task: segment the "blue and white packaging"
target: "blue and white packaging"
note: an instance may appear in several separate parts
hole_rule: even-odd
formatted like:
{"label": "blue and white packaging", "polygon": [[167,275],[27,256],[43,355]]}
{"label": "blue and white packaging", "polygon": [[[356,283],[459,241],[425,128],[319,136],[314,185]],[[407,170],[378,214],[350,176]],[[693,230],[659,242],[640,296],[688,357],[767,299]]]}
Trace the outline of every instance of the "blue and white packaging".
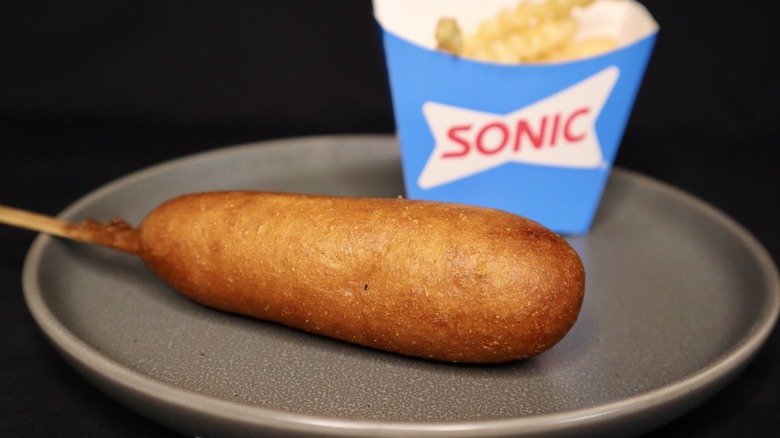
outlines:
{"label": "blue and white packaging", "polygon": [[561,234],[582,234],[589,231],[653,47],[658,26],[644,7],[632,0],[600,0],[580,12],[580,35],[609,35],[618,42],[617,49],[594,57],[567,62],[510,65],[470,60],[435,49],[434,31],[440,17],[456,17],[466,35],[483,20],[495,16],[502,8],[515,6],[519,0],[374,0],[374,14],[382,29],[406,189],[408,198],[464,203],[501,209],[533,219]]}

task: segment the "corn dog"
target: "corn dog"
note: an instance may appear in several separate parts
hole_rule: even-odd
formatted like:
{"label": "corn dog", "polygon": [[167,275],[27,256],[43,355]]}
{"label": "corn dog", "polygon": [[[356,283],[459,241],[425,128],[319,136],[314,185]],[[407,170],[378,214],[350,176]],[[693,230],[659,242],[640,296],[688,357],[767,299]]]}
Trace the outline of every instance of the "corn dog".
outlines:
{"label": "corn dog", "polygon": [[0,222],[102,246],[137,255],[165,281],[192,300],[214,308],[276,322],[305,331],[400,354],[450,362],[497,363],[525,358],[541,353],[562,339],[577,320],[583,299],[585,274],[580,258],[564,239],[533,221],[502,211],[463,205],[401,199],[379,199],[315,196],[260,192],[234,191],[184,195],[168,201],[151,211],[136,229],[118,217],[105,224],[89,220],[77,224],[0,205]]}

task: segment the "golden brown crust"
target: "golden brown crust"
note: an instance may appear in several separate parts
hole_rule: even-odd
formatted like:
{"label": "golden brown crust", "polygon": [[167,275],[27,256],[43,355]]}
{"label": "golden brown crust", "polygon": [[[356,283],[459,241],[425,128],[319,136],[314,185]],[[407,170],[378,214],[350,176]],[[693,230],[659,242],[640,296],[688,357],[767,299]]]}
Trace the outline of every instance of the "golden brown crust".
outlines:
{"label": "golden brown crust", "polygon": [[505,212],[470,206],[398,199],[374,199],[313,196],[258,192],[218,192],[181,196],[160,206],[145,219],[140,229],[142,257],[155,272],[193,300],[215,308],[277,322],[311,332],[398,353],[446,361],[467,362],[502,362],[535,355],[557,343],[574,324],[582,304],[585,272],[577,254],[562,238],[532,221]]}

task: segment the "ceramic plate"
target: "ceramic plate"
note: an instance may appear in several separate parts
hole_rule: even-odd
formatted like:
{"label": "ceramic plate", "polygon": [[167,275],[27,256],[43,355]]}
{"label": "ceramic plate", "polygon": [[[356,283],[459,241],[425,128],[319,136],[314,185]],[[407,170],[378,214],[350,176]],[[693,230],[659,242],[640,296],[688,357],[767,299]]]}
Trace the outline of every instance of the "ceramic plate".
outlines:
{"label": "ceramic plate", "polygon": [[[614,169],[590,234],[568,239],[581,255],[588,273],[584,308],[576,325],[563,341],[537,358],[499,366],[473,366],[436,363],[378,351],[303,333],[278,325],[214,311],[184,299],[149,272],[137,258],[98,247],[41,236],[34,242],[24,268],[25,297],[34,318],[59,352],[91,382],[130,408],[175,430],[193,436],[301,435],[356,436],[574,436],[635,435],[662,425],[692,409],[730,381],[752,357],[770,333],[780,307],[777,269],[766,252],[745,230],[717,210],[669,186],[626,170]],[[394,197],[404,193],[396,139],[384,136],[339,136],[292,139],[231,147],[168,162],[118,180],[82,198],[60,216],[72,220],[121,216],[136,225],[159,202],[186,192],[225,189],[251,189],[345,195]]]}

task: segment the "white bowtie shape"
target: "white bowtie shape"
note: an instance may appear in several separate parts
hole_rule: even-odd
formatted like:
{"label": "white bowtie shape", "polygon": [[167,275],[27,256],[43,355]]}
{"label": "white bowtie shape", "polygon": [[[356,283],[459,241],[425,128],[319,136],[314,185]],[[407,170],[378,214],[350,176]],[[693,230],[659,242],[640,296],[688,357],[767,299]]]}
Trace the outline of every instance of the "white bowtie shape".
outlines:
{"label": "white bowtie shape", "polygon": [[418,184],[423,189],[433,188],[512,162],[549,166],[581,168],[596,168],[603,164],[601,149],[595,128],[596,121],[619,76],[619,68],[611,66],[555,94],[506,115],[493,114],[427,101],[423,106],[423,112],[433,134],[435,142],[434,149],[419,177]]}

